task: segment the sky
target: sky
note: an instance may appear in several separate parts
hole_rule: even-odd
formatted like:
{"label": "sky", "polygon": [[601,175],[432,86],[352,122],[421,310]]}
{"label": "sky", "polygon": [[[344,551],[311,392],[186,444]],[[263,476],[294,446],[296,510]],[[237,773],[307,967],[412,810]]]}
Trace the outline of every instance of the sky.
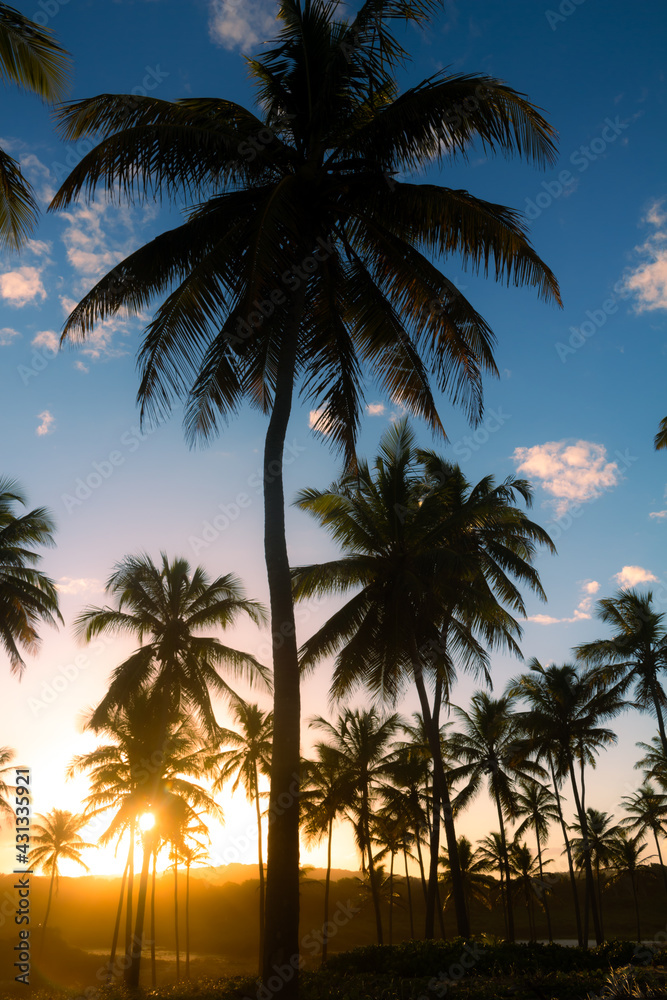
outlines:
{"label": "sky", "polygon": [[[403,89],[440,70],[489,73],[529,96],[559,132],[559,161],[545,171],[472,148],[468,160],[429,166],[425,179],[519,209],[530,219],[531,241],[560,282],[564,309],[543,303],[531,288],[508,288],[461,270],[455,258],[440,263],[495,331],[500,379],[485,381],[485,417],[475,430],[445,397],[438,400],[449,443],[433,441],[425,426],[415,423],[420,443],[458,462],[471,483],[487,475],[526,477],[536,488],[532,517],[549,530],[559,552],[536,560],[549,603],[528,595],[521,647],[526,658],[567,663],[572,646],[606,635],[595,615],[595,602],[624,586],[651,586],[658,609],[667,612],[667,453],[653,450],[653,437],[667,410],[667,182],[665,178],[665,34],[667,10],[660,1],[560,0],[549,7],[531,0],[447,2],[426,32],[408,29],[405,43],[414,59],[398,79]],[[130,553],[181,555],[215,575],[236,572],[250,596],[266,601],[260,469],[265,419],[248,407],[208,448],[187,448],[178,409],[163,426],[139,428],[135,355],[150,314],[100,323],[84,344],[57,349],[62,325],[70,309],[110,266],[178,220],[178,211],[155,203],[117,208],[99,199],[45,215],[22,254],[0,256],[0,404],[4,426],[0,472],[21,481],[32,506],[48,506],[57,520],[56,547],[45,552],[42,566],[58,583],[65,628],[43,628],[43,644],[19,681],[0,654],[0,744],[17,748],[17,763],[31,767],[36,813],[58,807],[79,810],[87,789],[85,778],[64,782],[67,763],[97,742],[83,727],[87,713],[103,696],[111,669],[132,649],[131,643],[113,641],[85,648],[73,636],[72,622],[84,606],[104,604],[104,584],[117,560]],[[254,96],[242,54],[255,53],[276,32],[273,0],[33,0],[16,2],[21,12],[52,29],[74,59],[71,100],[106,92],[151,94],[165,100],[217,95],[252,107]],[[7,88],[0,112],[0,144],[21,162],[44,210],[61,182],[90,146],[60,142],[47,108],[36,97]],[[589,805],[618,814],[619,798],[639,785],[636,742],[654,734],[655,720],[630,711],[614,721],[619,743],[601,758],[588,792]],[[285,474],[287,500],[305,486],[327,486],[340,471],[340,460],[311,428],[315,415],[300,401],[290,423]],[[225,800],[226,825],[214,831],[214,862],[256,860],[253,812],[240,796]],[[331,559],[337,550],[306,514],[288,510],[288,547],[292,563]],[[400,409],[369,381],[358,452],[370,457]],[[314,739],[306,721],[328,712],[329,663],[303,683],[304,752]],[[458,830],[475,840],[498,825],[485,795],[461,817]],[[242,623],[224,638],[269,663],[267,633]],[[298,639],[305,639],[338,606],[331,600],[298,609]],[[496,694],[523,668],[519,660],[493,655],[492,674]],[[336,831],[334,865],[354,869],[358,861],[348,829]],[[85,856],[93,871],[121,871],[110,851]],[[454,690],[453,701],[465,708],[476,682],[464,675]],[[12,865],[11,829],[3,827],[0,871]],[[407,689],[397,707],[407,715],[418,709],[415,696]],[[302,854],[305,862],[323,864],[325,845]],[[243,693],[269,708],[267,696],[243,688]],[[220,722],[229,723],[224,704],[218,704]]]}

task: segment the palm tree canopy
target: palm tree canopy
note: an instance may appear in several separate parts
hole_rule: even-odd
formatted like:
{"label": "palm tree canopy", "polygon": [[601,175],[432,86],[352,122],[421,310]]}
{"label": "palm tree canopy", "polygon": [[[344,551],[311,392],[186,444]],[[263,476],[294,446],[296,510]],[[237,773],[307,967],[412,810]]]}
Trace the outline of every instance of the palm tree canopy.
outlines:
{"label": "palm tree canopy", "polygon": [[84,848],[96,846],[84,841],[79,832],[89,821],[90,817],[84,814],[76,815],[70,811],[53,808],[47,815],[40,815],[35,818],[39,821],[32,824],[30,855],[31,865],[40,867],[47,873],[55,876],[57,885],[59,870],[59,862],[63,859],[71,860],[79,864],[88,871],[88,866],[80,859],[80,853]]}
{"label": "palm tree canopy", "polygon": [[3,777],[10,771],[10,763],[13,759],[15,755],[15,750],[9,747],[0,747],[0,825],[4,814],[10,820],[14,818],[15,814],[13,805],[9,800],[10,793],[14,791],[14,786],[7,784]]}
{"label": "palm tree canopy", "polygon": [[[606,867],[612,862],[616,842],[621,826],[613,822],[613,817],[608,813],[589,807],[586,811],[586,823],[587,843],[592,863],[597,867]],[[586,847],[582,835],[581,825],[576,820],[571,827],[580,836],[571,838],[570,843],[575,863],[578,867],[583,867],[585,861]]]}
{"label": "palm tree canopy", "polygon": [[133,692],[152,687],[154,693],[170,699],[174,710],[189,708],[197,713],[212,737],[217,731],[209,690],[232,700],[238,697],[218,671],[223,667],[251,683],[259,682],[270,691],[270,677],[267,669],[252,656],[225,645],[217,638],[200,634],[202,630],[230,627],[243,613],[258,624],[265,620],[265,612],[260,604],[245,597],[239,580],[230,573],[211,581],[201,566],[192,570],[185,559],[169,560],[163,552],[159,566],[147,555],[126,557],[115,568],[107,583],[107,592],[116,599],[116,607],[87,607],[75,621],[76,633],[87,641],[100,634],[131,634],[143,644],[115,669],[110,687],[89,721],[90,728],[102,728],[111,709],[127,703]]}
{"label": "palm tree canopy", "polygon": [[473,487],[464,478],[460,470],[429,453],[416,451],[413,433],[404,419],[389,429],[383,437],[373,467],[360,460],[356,473],[345,475],[327,490],[304,489],[297,495],[296,506],[312,514],[344,550],[341,558],[321,565],[303,566],[292,570],[295,598],[344,593],[358,587],[358,593],[300,648],[302,666],[307,669],[329,654],[336,653],[332,697],[342,697],[360,682],[387,700],[395,700],[417,657],[439,675],[448,691],[455,677],[454,658],[466,668],[487,677],[488,654],[475,632],[490,646],[506,646],[516,653],[520,626],[502,605],[525,612],[521,594],[512,576],[543,595],[538,574],[530,564],[539,543],[554,549],[548,535],[513,505],[517,495],[530,503],[532,494],[528,483],[510,478],[497,487],[489,476]]}
{"label": "palm tree canopy", "polygon": [[256,704],[249,704],[238,698],[232,705],[232,714],[241,731],[221,728],[219,732],[220,743],[227,747],[207,757],[206,764],[217,772],[217,776],[214,785],[214,791],[220,791],[224,784],[233,776],[232,792],[236,791],[241,783],[244,787],[248,800],[254,800],[258,793],[258,776],[270,774],[273,733],[273,712],[264,711]]}
{"label": "palm tree canopy", "polygon": [[534,830],[540,847],[547,842],[550,822],[559,820],[559,816],[554,793],[546,786],[537,781],[519,782],[515,795],[515,815],[517,819],[523,818],[515,833],[515,838],[519,839],[530,829]]}
{"label": "palm tree canopy", "polygon": [[[12,7],[0,2],[0,83],[12,84],[36,94],[46,101],[58,101],[64,96],[69,76],[70,64],[68,53],[56,43],[50,30],[29,19]],[[36,223],[37,205],[30,185],[22,174],[20,164],[0,147],[0,248],[18,249],[24,243]]]}
{"label": "palm tree canopy", "polygon": [[621,825],[637,835],[642,835],[649,829],[656,837],[667,836],[667,793],[658,792],[648,779],[634,794],[622,797],[621,801],[627,814],[621,821]]}
{"label": "palm tree canopy", "polygon": [[23,647],[29,652],[35,652],[39,645],[37,626],[40,620],[53,625],[63,620],[58,607],[58,595],[54,582],[42,572],[35,568],[41,557],[34,546],[52,546],[55,527],[49,511],[45,507],[17,514],[17,507],[26,507],[28,500],[16,481],[0,476],[0,644],[8,655],[12,672],[20,675],[26,667],[19,647]]}
{"label": "palm tree canopy", "polygon": [[442,433],[430,380],[478,419],[482,406],[481,372],[496,372],[490,326],[429,258],[458,254],[464,265],[508,283],[533,285],[543,298],[560,302],[557,280],[531,247],[521,213],[453,189],[398,180],[396,175],[468,157],[475,142],[486,150],[533,160],[540,167],[555,161],[554,130],[526,97],[490,75],[439,72],[399,95],[396,74],[408,55],[389,30],[394,20],[425,23],[439,5],[433,0],[367,0],[349,22],[337,17],[340,9],[326,0],[282,0],[279,39],[248,64],[257,92],[257,113],[229,100],[213,98],[166,101],[146,96],[101,95],[63,105],[57,115],[62,136],[70,141],[93,135],[100,142],[74,169],[51,202],[55,210],[104,186],[109,196],[141,202],[161,198],[191,206],[184,223],[131,254],[97,283],[68,317],[63,335],[85,336],[95,323],[125,308],[137,313],[161,298],[140,352],[142,412],[163,417],[178,398],[186,398],[186,429],[191,439],[212,434],[248,399],[265,412],[272,407],[281,342],[298,312],[297,372],[304,395],[319,412],[317,427],[351,462],[364,401],[359,385],[361,371],[368,370],[391,397]]}

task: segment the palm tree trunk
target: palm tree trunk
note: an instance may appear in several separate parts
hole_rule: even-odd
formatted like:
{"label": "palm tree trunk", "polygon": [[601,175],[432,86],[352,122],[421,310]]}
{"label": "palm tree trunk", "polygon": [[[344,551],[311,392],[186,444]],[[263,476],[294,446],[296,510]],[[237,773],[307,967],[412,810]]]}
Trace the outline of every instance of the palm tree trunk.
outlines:
{"label": "palm tree trunk", "polygon": [[405,874],[407,891],[409,916],[410,932],[411,939],[414,940],[415,935],[414,928],[413,907],[410,880],[408,872],[407,855],[407,848],[403,848]]}
{"label": "palm tree trunk", "polygon": [[381,915],[380,900],[376,878],[376,872],[373,858],[369,819],[369,810],[367,798],[368,792],[367,787],[362,790],[363,799],[362,804],[363,813],[362,820],[365,840],[368,852],[369,866],[369,876],[371,891],[375,914],[378,945],[383,945],[383,932]]}
{"label": "palm tree trunk", "polygon": [[151,939],[150,943],[151,951],[151,977],[152,987],[155,988],[157,979],[156,972],[156,959],[155,940],[156,936],[155,917],[155,902],[156,878],[157,844],[153,852],[152,878],[151,889],[151,930],[150,935]]}
{"label": "palm tree trunk", "polygon": [[189,886],[190,876],[190,862],[186,866],[186,910],[185,915],[186,937],[186,968],[185,972],[186,980],[190,980],[190,924],[189,920],[190,904],[190,890]]}
{"label": "palm tree trunk", "polygon": [[427,882],[426,884],[425,872],[421,847],[420,831],[416,828],[415,832],[418,860],[420,871],[421,881],[424,898],[425,904],[428,897]]}
{"label": "palm tree trunk", "polygon": [[[587,817],[583,812],[575,775],[573,762],[570,756],[569,763],[570,775],[576,807],[582,834],[584,863],[588,898],[590,904],[595,936],[597,945],[602,944],[602,933],[597,904],[593,887],[593,877],[588,834]],[[587,935],[584,934],[584,947],[587,947]]]}
{"label": "palm tree trunk", "polygon": [[262,846],[262,831],[260,798],[259,793],[257,768],[256,763],[253,763],[254,775],[254,783],[258,838],[258,860],[259,882],[259,971],[261,976],[264,948],[264,925],[265,893],[264,870]]}
{"label": "palm tree trunk", "polygon": [[390,871],[389,882],[389,945],[392,946],[393,942],[393,881],[394,859],[394,852],[391,851]]}
{"label": "palm tree trunk", "polygon": [[175,939],[176,967],[176,982],[180,981],[180,959],[179,936],[179,922],[178,899],[178,856],[176,843],[174,843],[174,917]]}
{"label": "palm tree trunk", "polygon": [[328,922],[329,904],[330,880],[332,861],[332,843],[333,815],[330,815],[328,823],[327,869],[325,883],[324,906],[324,919],[322,931],[322,949],[321,964],[326,963],[328,944]]}
{"label": "palm tree trunk", "polygon": [[135,827],[135,821],[133,818],[130,823],[130,863],[127,886],[125,941],[125,947],[126,969],[132,952],[132,936],[133,902],[134,863]]}
{"label": "palm tree trunk", "polygon": [[650,680],[650,685],[653,702],[657,718],[660,737],[665,755],[667,756],[667,735],[665,729],[664,721],[662,713],[662,707],[656,682],[655,676],[651,675]]}
{"label": "palm tree trunk", "polygon": [[305,301],[306,285],[304,280],[293,297],[278,359],[273,406],[265,441],[263,468],[264,479],[265,555],[269,592],[273,651],[274,713],[268,836],[267,873],[263,977],[264,983],[285,965],[290,971],[289,979],[282,978],[281,1000],[294,1000],[298,997],[299,913],[299,801],[300,773],[300,679],[289,563],[285,531],[285,507],[282,471],[285,439],[292,405],[299,327]]}
{"label": "palm tree trunk", "polygon": [[667,873],[663,861],[656,828],[651,830],[653,832],[660,864],[664,887],[667,893]]}
{"label": "palm tree trunk", "polygon": [[555,793],[558,815],[561,826],[568,863],[568,867],[571,886],[573,894],[573,900],[577,931],[578,946],[583,947],[583,938],[578,890],[573,864],[571,848],[562,810],[562,806],[559,789],[555,773],[553,761],[550,759],[550,769]]}
{"label": "palm tree trunk", "polygon": [[[438,921],[442,939],[446,939],[446,935],[444,919],[444,909],[440,889],[440,884],[438,880],[436,883],[436,905],[438,917]],[[469,909],[467,907],[468,920],[470,920]]]}
{"label": "palm tree trunk", "polygon": [[508,938],[510,942],[514,943],[515,937],[513,907],[511,896],[511,882],[508,851],[505,832],[503,812],[499,796],[494,788],[494,795],[496,803],[500,827],[500,835],[503,854],[503,858],[505,873]]}
{"label": "palm tree trunk", "polygon": [[541,900],[545,913],[547,923],[548,939],[551,944],[553,941],[553,937],[551,921],[547,898],[547,894],[544,888],[544,877],[542,855],[541,844],[539,835],[536,828],[536,836],[538,863],[540,874],[541,890],[542,896]]}
{"label": "palm tree trunk", "polygon": [[441,800],[452,884],[452,896],[454,903],[459,936],[468,937],[470,932],[464,897],[453,816],[448,784],[444,769],[441,752],[439,731],[434,731],[432,718],[416,643],[413,643],[413,672],[434,764],[434,781],[437,782]]}
{"label": "palm tree trunk", "polygon": [[120,928],[120,924],[126,883],[130,864],[130,858],[128,857],[121,882],[121,886],[116,918],[112,940],[111,950],[108,968],[108,975],[107,982],[113,981],[116,951]]}
{"label": "palm tree trunk", "polygon": [[[430,859],[425,921],[425,939],[430,939],[434,937],[434,924],[435,910],[439,903],[438,880],[438,863],[440,844],[441,798],[439,789],[434,781],[433,788],[432,811],[432,818],[430,836]],[[436,683],[431,726],[439,733],[440,725],[439,721],[442,692],[442,682],[440,677]],[[442,912],[440,908],[440,917],[442,920]]]}
{"label": "palm tree trunk", "polygon": [[637,942],[641,943],[640,913],[638,899],[637,889],[634,871],[630,870],[630,877],[633,893],[637,928]]}
{"label": "palm tree trunk", "polygon": [[130,990],[138,991],[140,972],[143,934],[150,864],[150,859],[153,849],[153,839],[148,830],[145,836],[142,864],[137,901],[136,919],[134,934],[131,943],[131,949],[125,975],[125,982]]}
{"label": "palm tree trunk", "polygon": [[56,873],[57,863],[57,855],[53,860],[53,865],[49,891],[46,910],[42,927],[40,946],[40,953],[44,946],[46,927],[51,905],[54,881]]}

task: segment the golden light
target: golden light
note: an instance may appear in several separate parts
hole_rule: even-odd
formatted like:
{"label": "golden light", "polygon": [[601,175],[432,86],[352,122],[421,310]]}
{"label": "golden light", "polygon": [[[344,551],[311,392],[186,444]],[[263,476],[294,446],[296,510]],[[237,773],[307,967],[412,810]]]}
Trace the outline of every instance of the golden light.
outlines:
{"label": "golden light", "polygon": [[139,825],[142,831],[145,832],[153,828],[155,824],[155,816],[151,813],[145,813],[141,815],[139,821]]}

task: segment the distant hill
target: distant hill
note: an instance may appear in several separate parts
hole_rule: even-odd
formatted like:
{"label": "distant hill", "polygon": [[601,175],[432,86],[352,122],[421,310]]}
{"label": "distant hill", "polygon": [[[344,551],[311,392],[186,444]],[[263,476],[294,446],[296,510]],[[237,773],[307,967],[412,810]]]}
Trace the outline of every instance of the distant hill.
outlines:
{"label": "distant hill", "polygon": [[[215,885],[220,885],[228,882],[239,884],[258,878],[258,870],[257,865],[248,865],[237,863],[213,867],[207,866],[189,869],[191,878],[201,879]],[[331,869],[331,880],[336,881],[346,878],[352,878],[360,876],[361,872],[339,869]],[[326,868],[315,868],[307,872],[306,877],[310,880],[324,880],[326,876]]]}

